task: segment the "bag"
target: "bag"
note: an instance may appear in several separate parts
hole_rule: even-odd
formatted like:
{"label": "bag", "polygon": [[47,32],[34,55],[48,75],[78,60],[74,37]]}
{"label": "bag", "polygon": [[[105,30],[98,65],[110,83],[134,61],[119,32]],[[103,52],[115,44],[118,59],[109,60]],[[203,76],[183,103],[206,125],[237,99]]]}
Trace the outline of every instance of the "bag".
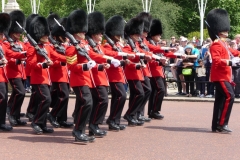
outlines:
{"label": "bag", "polygon": [[192,73],[192,69],[190,68],[186,68],[182,69],[182,74],[185,75],[191,75]]}

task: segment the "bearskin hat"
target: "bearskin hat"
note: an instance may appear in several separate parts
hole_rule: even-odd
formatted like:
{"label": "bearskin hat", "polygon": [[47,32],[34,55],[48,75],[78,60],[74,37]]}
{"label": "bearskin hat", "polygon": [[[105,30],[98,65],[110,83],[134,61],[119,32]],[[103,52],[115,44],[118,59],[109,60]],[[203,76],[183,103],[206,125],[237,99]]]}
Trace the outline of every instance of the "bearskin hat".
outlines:
{"label": "bearskin hat", "polygon": [[9,14],[7,13],[0,13],[0,33],[7,33],[9,28],[11,24],[11,19]]}
{"label": "bearskin hat", "polygon": [[85,11],[80,9],[79,10],[75,10],[71,12],[67,20],[67,26],[66,30],[72,34],[76,33],[83,32],[87,33],[88,29],[88,17]]}
{"label": "bearskin hat", "polygon": [[50,33],[48,25],[46,18],[41,16],[38,16],[36,17],[32,20],[30,24],[29,33],[33,39],[37,42],[39,42],[39,41],[42,37],[46,35],[47,36],[49,36]]}
{"label": "bearskin hat", "polygon": [[88,33],[86,34],[91,35],[100,33],[104,33],[105,29],[105,20],[104,15],[100,12],[96,12],[98,11],[94,12],[93,12],[88,15]]}
{"label": "bearskin hat", "polygon": [[9,13],[9,14],[11,18],[11,25],[9,29],[9,34],[12,33],[21,33],[23,32],[21,28],[17,25],[16,20],[24,29],[25,27],[26,21],[25,16],[23,12],[19,10],[15,10]]}
{"label": "bearskin hat", "polygon": [[142,12],[138,14],[137,17],[143,20],[144,24],[144,28],[143,31],[145,32],[149,32],[150,31],[150,27],[152,22],[152,17],[149,13],[145,12]]}
{"label": "bearskin hat", "polygon": [[25,29],[27,32],[28,34],[29,32],[30,24],[33,19],[37,16],[39,15],[37,14],[32,14],[28,16],[26,20],[26,25]]}
{"label": "bearskin hat", "polygon": [[54,13],[51,12],[48,16],[47,18],[47,22],[49,26],[50,31],[51,31],[53,27],[56,23],[54,19],[55,17],[56,20],[60,20],[60,16],[58,14]]}
{"label": "bearskin hat", "polygon": [[159,35],[160,34],[161,36],[162,32],[162,24],[160,20],[156,19],[155,18],[152,22],[149,33],[148,34],[149,37],[156,36],[154,35]]}
{"label": "bearskin hat", "polygon": [[[208,32],[210,37],[213,41],[217,38],[216,35],[217,35],[221,32],[226,31],[230,31],[230,21],[227,10],[221,9],[213,9],[207,14],[207,18],[206,19],[209,26],[207,26]],[[210,25],[210,29],[209,27]]]}
{"label": "bearskin hat", "polygon": [[125,30],[124,28],[125,34],[129,36],[130,35],[138,34],[142,34],[143,32],[144,25],[143,20],[137,17],[130,19],[125,26]]}
{"label": "bearskin hat", "polygon": [[[56,23],[53,27],[51,31],[51,35],[54,36],[58,36],[65,37],[65,31],[61,28],[63,27],[61,27]],[[67,18],[61,18],[59,21],[60,24],[65,28],[66,28],[67,22]]]}
{"label": "bearskin hat", "polygon": [[109,37],[116,36],[123,36],[124,34],[124,30],[125,22],[123,18],[124,17],[118,16],[120,15],[116,15],[112,17],[106,22],[105,29],[106,31],[105,32]]}

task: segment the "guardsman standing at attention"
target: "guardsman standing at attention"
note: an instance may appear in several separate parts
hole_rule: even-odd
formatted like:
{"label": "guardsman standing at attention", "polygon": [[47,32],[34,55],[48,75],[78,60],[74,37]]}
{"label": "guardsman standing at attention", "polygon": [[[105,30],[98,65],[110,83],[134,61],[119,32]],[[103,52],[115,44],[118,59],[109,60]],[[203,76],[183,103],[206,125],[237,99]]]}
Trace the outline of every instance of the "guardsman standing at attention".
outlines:
{"label": "guardsman standing at attention", "polygon": [[208,13],[206,21],[209,35],[213,42],[210,47],[210,51],[212,58],[212,63],[210,79],[214,83],[216,87],[212,123],[212,131],[214,132],[229,133],[233,131],[228,128],[228,124],[232,108],[234,101],[234,92],[233,88],[234,84],[232,81],[232,70],[231,66],[235,66],[240,61],[239,57],[234,57],[233,53],[230,51],[226,42],[226,39],[230,30],[230,23],[229,16],[226,10],[222,9],[213,9]]}
{"label": "guardsman standing at attention", "polygon": [[4,44],[3,46],[4,37],[4,33],[7,33],[10,26],[10,22],[11,22],[9,14],[5,13],[0,13],[0,131],[11,131],[12,129],[12,127],[8,125],[5,124],[6,115],[7,101],[8,97],[7,90],[7,84],[8,80],[6,72],[6,65],[8,62],[5,57],[6,57],[7,54],[9,58],[18,59],[26,58],[25,57],[25,55],[21,53],[17,52],[15,52],[6,48]]}

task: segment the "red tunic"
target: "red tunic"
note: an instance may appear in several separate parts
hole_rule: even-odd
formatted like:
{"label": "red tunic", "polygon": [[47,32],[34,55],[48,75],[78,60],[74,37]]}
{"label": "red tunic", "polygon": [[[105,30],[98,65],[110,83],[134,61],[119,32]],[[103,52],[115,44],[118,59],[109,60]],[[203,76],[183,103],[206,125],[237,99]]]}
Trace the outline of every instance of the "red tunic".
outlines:
{"label": "red tunic", "polygon": [[[30,56],[28,51],[27,53],[27,58],[25,68],[26,75],[27,77],[30,76],[31,70],[31,66],[29,64],[29,58]],[[34,46],[30,46],[32,45],[28,42],[26,42],[25,45],[27,48],[32,47]]]}
{"label": "red tunic", "polygon": [[[8,62],[6,66],[7,76],[9,79],[14,78],[19,78],[26,79],[26,77],[25,68],[23,63],[19,64],[16,64],[17,59],[9,57],[7,53],[6,55],[6,60],[7,58]],[[27,48],[24,44],[24,43],[20,41],[16,41],[15,44],[21,46],[22,50],[23,51],[27,51]],[[9,49],[11,49],[10,43],[6,41],[5,40],[4,45]]]}
{"label": "red tunic", "polygon": [[[8,49],[5,45],[4,46],[2,41],[0,41],[0,46],[2,49],[4,53],[4,55],[8,55],[8,58],[20,59],[25,57],[25,55],[18,52],[13,52],[13,51]],[[6,67],[2,65],[0,67],[0,82],[8,82],[8,79],[6,71]]]}
{"label": "red tunic", "polygon": [[[49,70],[48,68],[44,68],[42,67],[42,63],[44,63],[45,59],[44,57],[38,54],[36,50],[32,47],[29,47],[28,50],[30,56],[29,59],[29,63],[31,67],[31,75],[30,73],[31,79],[31,84],[45,84],[49,85],[51,84],[50,73],[49,75]],[[45,44],[43,45],[39,45],[40,48],[44,48],[46,51],[48,56],[53,62],[57,60],[61,61],[62,62],[66,62],[66,60],[65,56],[60,55],[53,50],[49,44]]]}
{"label": "red tunic", "polygon": [[[66,50],[66,54],[67,58],[68,68],[70,71],[70,85],[71,87],[82,86],[89,86],[90,88],[94,88],[95,86],[92,75],[91,70],[85,71],[83,69],[83,64],[87,63],[88,61],[86,58],[78,54],[76,48],[73,46],[68,46]],[[89,49],[89,47],[86,41],[82,40],[80,46],[85,48],[88,52],[88,53],[92,60],[94,60],[98,63],[106,63],[106,59],[103,56],[105,55],[97,54]]]}

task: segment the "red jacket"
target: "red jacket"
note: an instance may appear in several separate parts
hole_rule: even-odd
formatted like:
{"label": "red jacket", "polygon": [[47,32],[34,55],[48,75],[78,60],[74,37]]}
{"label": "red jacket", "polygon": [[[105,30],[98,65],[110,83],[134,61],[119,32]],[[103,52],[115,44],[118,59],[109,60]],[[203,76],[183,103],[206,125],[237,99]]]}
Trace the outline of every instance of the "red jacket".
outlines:
{"label": "red jacket", "polygon": [[231,82],[232,80],[232,71],[231,66],[228,66],[229,60],[230,60],[230,56],[228,52],[225,47],[224,47],[222,43],[226,43],[224,41],[220,42],[219,40],[215,40],[212,44],[210,48],[210,52],[212,57],[212,62],[210,79],[212,82],[217,81],[226,81]]}
{"label": "red jacket", "polygon": [[[90,88],[94,88],[95,86],[91,70],[85,71],[83,69],[83,64],[85,64],[88,62],[86,58],[78,54],[77,51],[74,46],[68,46],[66,50],[66,54],[68,66],[68,68],[70,71],[70,85],[71,87],[82,86],[89,86]],[[91,59],[96,61],[96,63],[106,63],[106,58],[104,58],[104,55],[100,54],[96,54],[95,52],[91,51],[87,43],[87,42],[82,40],[80,46],[85,48],[88,52],[88,53],[91,58]]]}
{"label": "red jacket", "polygon": [[[30,47],[29,46],[28,51],[30,56],[29,59],[29,63],[31,67],[31,75],[30,73],[31,79],[31,84],[44,84],[51,85],[51,82],[50,75],[48,67],[47,68],[43,68],[42,63],[44,63],[45,59],[43,56],[39,55],[35,49],[36,48]],[[43,45],[39,45],[40,48],[44,48],[46,51],[48,56],[53,62],[57,60],[61,61],[62,62],[66,62],[66,60],[65,56],[60,55],[53,50],[49,44],[45,44]]]}
{"label": "red jacket", "polygon": [[[30,76],[31,70],[31,66],[29,64],[29,58],[30,56],[28,51],[27,53],[27,58],[25,68],[26,75],[27,77]],[[26,42],[25,45],[27,48],[32,47],[34,46],[30,46],[32,45],[28,42]]]}
{"label": "red jacket", "polygon": [[[10,58],[18,59],[25,58],[25,55],[18,52],[14,52],[11,50],[7,49],[7,48],[4,44],[3,46],[3,42],[1,40],[0,42],[0,47],[1,47],[3,51],[5,56],[8,55],[9,59]],[[8,82],[8,79],[6,71],[6,67],[2,65],[0,65],[0,82]]]}
{"label": "red jacket", "polygon": [[[7,76],[9,79],[14,78],[19,78],[26,79],[26,76],[24,64],[21,61],[21,64],[16,64],[17,59],[9,57],[6,53],[6,58],[8,61],[7,65],[6,66]],[[19,41],[16,41],[15,44],[21,46],[22,50],[23,51],[27,51],[27,47],[25,46],[23,42]],[[4,44],[7,48],[11,50],[11,47],[9,42],[5,41]]]}
{"label": "red jacket", "polygon": [[[120,67],[114,67],[112,64],[109,69],[106,70],[108,75],[109,82],[117,82],[126,83],[126,79],[123,67],[119,66]],[[113,49],[107,42],[104,46],[105,49],[110,51],[114,50]],[[123,60],[122,56],[116,56],[118,55],[114,56],[114,58],[119,60]],[[116,44],[118,47],[122,49],[122,47],[118,44]]]}
{"label": "red jacket", "polygon": [[[66,63],[64,64],[66,65],[62,65],[61,61],[57,60],[55,61],[54,61],[53,65],[49,67],[51,81],[54,82],[62,82],[69,83],[68,69]],[[62,55],[62,54],[57,52],[53,46],[51,46],[54,51],[60,55]],[[65,48],[68,46],[64,46]],[[64,54],[63,56],[65,56]]]}

